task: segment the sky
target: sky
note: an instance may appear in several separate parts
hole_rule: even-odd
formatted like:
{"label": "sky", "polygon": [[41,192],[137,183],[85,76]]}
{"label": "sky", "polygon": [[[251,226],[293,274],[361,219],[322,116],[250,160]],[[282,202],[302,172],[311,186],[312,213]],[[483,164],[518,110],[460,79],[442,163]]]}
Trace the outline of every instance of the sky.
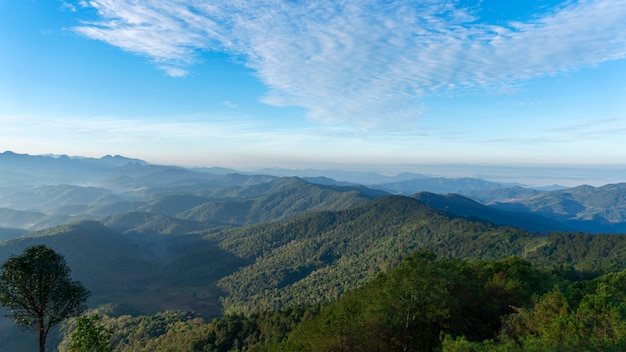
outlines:
{"label": "sky", "polygon": [[626,0],[457,0],[362,0],[358,1],[230,0],[0,0],[0,151],[34,154],[61,154],[97,157],[117,154],[162,164],[233,167],[241,169],[263,167],[371,169],[408,172],[423,164],[582,166],[626,168]]}

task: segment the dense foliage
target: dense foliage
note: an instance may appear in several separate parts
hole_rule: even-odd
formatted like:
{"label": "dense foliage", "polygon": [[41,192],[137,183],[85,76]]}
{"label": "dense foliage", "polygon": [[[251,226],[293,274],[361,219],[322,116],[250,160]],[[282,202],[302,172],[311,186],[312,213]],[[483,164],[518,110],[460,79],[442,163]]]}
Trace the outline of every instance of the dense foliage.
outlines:
{"label": "dense foliage", "polygon": [[515,228],[500,228],[484,222],[454,218],[412,199],[404,197],[381,197],[357,208],[336,212],[322,212],[304,216],[289,222],[268,224],[231,230],[222,234],[221,246],[226,250],[254,262],[218,282],[228,295],[223,301],[227,312],[244,312],[256,309],[274,309],[295,304],[315,303],[335,299],[345,292],[361,286],[382,271],[395,267],[413,251],[427,249],[447,257],[484,259],[495,258],[522,253],[526,243],[533,247],[544,239]]}
{"label": "dense foliage", "polygon": [[111,331],[104,326],[101,321],[101,316],[97,314],[93,314],[89,315],[83,315],[78,318],[76,322],[76,328],[70,337],[69,352],[109,352],[112,350],[111,343]]}
{"label": "dense foliage", "polygon": [[452,259],[437,259],[431,252],[419,252],[407,258],[396,270],[381,275],[367,285],[344,296],[324,309],[319,316],[299,326],[277,350],[302,351],[430,351],[440,348],[440,335],[445,334],[466,338],[473,341],[480,341],[495,337],[500,328],[500,318],[514,312],[513,307],[527,307],[534,296],[544,294],[557,282],[557,278],[542,268],[532,266],[529,262],[513,257],[496,261],[464,261]]}
{"label": "dense foliage", "polygon": [[394,269],[329,303],[245,314],[230,314],[209,321],[189,313],[171,311],[149,316],[105,317],[106,326],[113,334],[114,351],[405,351],[620,351],[626,349],[626,271],[610,272],[590,279],[572,268],[558,268],[539,266],[517,257],[494,260],[463,260],[437,257],[431,252],[415,252]]}
{"label": "dense foliage", "polygon": [[537,264],[554,265],[573,265],[578,269],[591,272],[606,269],[618,270],[626,268],[626,235],[594,235],[556,233],[546,236],[510,227],[500,227],[483,221],[459,218],[435,209],[411,198],[392,196],[378,198],[358,207],[343,211],[314,213],[290,221],[251,226],[219,232],[213,235],[223,249],[252,262],[220,280],[219,284],[226,293],[223,303],[227,312],[248,312],[257,309],[274,309],[295,304],[309,304],[336,299],[345,292],[363,285],[380,272],[384,272],[397,266],[401,260],[416,250],[429,250],[444,258],[495,259],[510,256],[519,256]]}
{"label": "dense foliage", "polygon": [[[339,325],[346,333],[367,341],[360,333],[373,336],[381,349],[410,348],[417,341],[426,341],[434,348],[480,343],[485,338],[494,346],[505,341],[500,322],[504,317],[521,312],[509,308],[532,309],[535,300],[527,296],[519,303],[504,301],[502,310],[489,300],[495,291],[485,291],[485,283],[497,276],[488,266],[512,256],[519,259],[507,259],[512,267],[528,265],[547,280],[528,292],[539,299],[557,285],[562,289],[572,282],[584,282],[609,271],[618,272],[626,268],[626,235],[589,235],[578,233],[555,233],[548,235],[500,226],[473,218],[461,218],[408,197],[384,196],[348,209],[305,214],[293,219],[239,227],[211,227],[199,233],[197,224],[163,215],[136,212],[107,218],[106,224],[90,221],[61,226],[3,243],[0,247],[0,260],[32,244],[45,243],[65,254],[77,277],[94,293],[92,306],[113,302],[118,308],[103,315],[103,324],[113,332],[112,340],[117,351],[161,350],[216,350],[278,348],[326,348],[299,344],[298,335],[311,341],[324,340],[325,332],[316,332],[316,311],[323,317],[329,309],[340,313],[342,302],[351,298],[355,302],[343,317],[360,316],[367,325],[353,327],[346,322]],[[441,259],[428,259],[419,271],[436,274],[441,279],[425,282],[438,289],[441,297],[451,292],[467,301],[481,302],[478,308],[445,301],[432,312],[433,320],[416,323],[427,337],[414,337],[408,342],[390,332],[381,327],[398,325],[386,314],[400,308],[391,306],[367,307],[364,303],[390,300],[391,289],[379,289],[399,282],[394,270],[409,270],[402,260],[425,249]],[[460,327],[447,320],[448,314],[463,312],[462,318],[478,316],[474,322],[461,321]],[[299,306],[308,313],[284,313]],[[405,334],[412,334],[411,325],[405,318]],[[364,293],[378,286],[378,294]],[[519,343],[520,339],[511,337],[511,343]],[[343,348],[343,341],[331,348]],[[394,342],[384,342],[385,335]],[[332,332],[342,331],[336,325]],[[462,330],[466,324],[472,330]]]}
{"label": "dense foliage", "polygon": [[626,270],[615,273],[610,273],[593,280],[574,283],[562,289],[556,289],[535,299],[534,304],[528,307],[517,308],[515,313],[504,318],[503,326],[498,336],[493,339],[480,342],[471,342],[463,337],[454,338],[447,336],[443,344],[444,350],[451,351],[596,351],[626,351]]}
{"label": "dense foliage", "polygon": [[[197,315],[188,312],[176,311],[167,311],[148,316],[134,316],[125,315],[117,317],[103,315],[103,328],[112,333],[110,340],[115,352],[158,351],[235,351],[252,347],[257,348],[279,344],[300,322],[311,319],[319,313],[320,306],[297,306],[278,311],[264,311],[248,315],[238,314],[231,314],[209,321]],[[60,345],[60,351],[73,351],[66,347],[77,330],[76,325],[69,324],[65,331],[65,339]]]}

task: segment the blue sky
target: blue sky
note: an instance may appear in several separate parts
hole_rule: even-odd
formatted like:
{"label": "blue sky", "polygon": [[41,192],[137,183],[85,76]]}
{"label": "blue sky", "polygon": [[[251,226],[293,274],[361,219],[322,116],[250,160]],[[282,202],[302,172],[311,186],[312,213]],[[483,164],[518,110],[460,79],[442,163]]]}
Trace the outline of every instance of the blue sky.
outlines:
{"label": "blue sky", "polygon": [[392,1],[194,0],[67,0],[0,0],[0,149],[22,153],[97,156],[120,154],[157,163],[248,168],[265,166],[299,168],[313,167],[410,171],[415,165],[445,163],[492,165],[626,165],[626,0],[549,1],[545,0]]}

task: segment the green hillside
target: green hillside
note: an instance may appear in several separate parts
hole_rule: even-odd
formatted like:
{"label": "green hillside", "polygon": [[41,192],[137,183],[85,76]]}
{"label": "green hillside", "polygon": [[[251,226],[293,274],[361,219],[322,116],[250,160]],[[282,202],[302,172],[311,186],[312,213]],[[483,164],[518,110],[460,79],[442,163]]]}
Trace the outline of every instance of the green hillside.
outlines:
{"label": "green hillside", "polygon": [[[626,242],[624,236],[575,237],[569,234],[556,234],[546,237],[510,227],[501,227],[482,221],[462,219],[428,206],[414,199],[397,196],[376,198],[361,206],[344,211],[315,213],[285,222],[252,226],[215,233],[224,249],[254,263],[219,281],[226,294],[223,300],[226,312],[274,309],[295,304],[320,302],[337,298],[343,293],[362,285],[378,274],[396,266],[404,257],[417,250],[430,250],[440,256],[452,258],[493,259],[514,255],[526,258],[534,262],[553,265],[570,264],[580,269],[595,270],[602,268],[624,268],[626,255],[622,249]],[[586,251],[572,251],[570,247],[578,248],[585,245]]]}
{"label": "green hillside", "polygon": [[[559,268],[539,266],[515,257],[492,260],[466,260],[438,258],[431,252],[415,252],[402,261],[398,267],[376,277],[364,285],[324,304],[294,306],[278,310],[262,310],[247,314],[230,314],[210,321],[189,312],[169,311],[147,316],[111,316],[109,307],[96,310],[104,316],[104,324],[112,333],[111,341],[116,352],[153,351],[391,351],[622,351],[626,345],[626,317],[624,313],[626,293],[626,271],[608,273],[597,277],[583,277],[576,270],[564,271]],[[65,338],[60,346],[67,346],[71,323],[65,327]]]}
{"label": "green hillside", "polygon": [[626,345],[626,317],[624,313],[626,293],[626,271],[610,273],[593,280],[570,280],[547,268],[535,266],[518,258],[483,261],[467,261],[437,258],[430,253],[416,253],[409,257],[396,269],[347,294],[323,308],[318,316],[300,323],[281,344],[267,344],[272,351],[521,351],[622,351]]}
{"label": "green hillside", "polygon": [[511,228],[500,228],[487,223],[460,219],[434,209],[410,198],[393,196],[377,198],[357,208],[335,212],[323,212],[306,215],[292,221],[246,227],[221,233],[221,246],[226,250],[244,258],[255,260],[253,264],[220,281],[220,286],[228,293],[223,301],[227,311],[246,311],[257,308],[272,309],[299,303],[312,303],[336,298],[344,292],[362,285],[380,272],[394,267],[406,256],[415,250],[430,249],[444,256],[482,259],[493,258],[523,253],[524,248],[538,246],[544,239],[523,231]]}
{"label": "green hillside", "polygon": [[556,233],[546,237],[511,227],[502,227],[483,221],[460,218],[429,206],[415,199],[399,196],[386,196],[366,201],[360,205],[346,210],[316,212],[302,215],[293,219],[233,228],[215,227],[199,222],[169,217],[160,214],[135,212],[105,218],[102,223],[90,221],[60,226],[2,243],[0,247],[0,261],[31,244],[46,243],[65,255],[77,278],[93,291],[93,302],[123,304],[136,311],[153,312],[168,309],[191,309],[210,316],[221,314],[220,299],[226,312],[276,309],[296,304],[308,304],[332,300],[395,267],[412,252],[427,249],[445,258],[493,259],[516,255],[540,264],[571,265],[582,270],[592,271],[609,268],[620,269],[626,266],[624,236],[593,236],[580,234]]}
{"label": "green hillside", "polygon": [[[299,209],[297,199],[314,204],[338,205],[342,210],[310,212],[288,219],[236,227],[216,227],[210,224],[152,213],[133,212],[109,217],[100,222],[89,221],[59,226],[0,243],[0,262],[33,244],[48,244],[65,257],[75,279],[79,280],[93,293],[89,303],[93,307],[110,304],[115,307],[108,312],[112,317],[148,315],[169,310],[192,311],[205,319],[228,313],[276,312],[295,307],[317,307],[328,304],[369,283],[382,273],[391,273],[405,259],[417,251],[428,250],[443,259],[497,260],[511,256],[523,258],[536,265],[556,266],[560,275],[579,278],[591,277],[612,270],[626,269],[626,235],[590,235],[570,233],[555,233],[545,236],[511,227],[498,226],[485,221],[458,217],[449,212],[436,209],[414,198],[399,196],[386,196],[370,199],[358,194],[358,205],[351,207],[344,197],[353,193],[321,188],[304,199],[286,193],[293,185],[270,193],[291,206],[284,209]],[[293,327],[307,314],[301,311],[288,323]],[[310,184],[295,179],[295,189],[310,189]],[[193,325],[204,326],[202,322],[185,315],[184,320]],[[274,206],[278,207],[284,202],[278,201]]]}
{"label": "green hillside", "polygon": [[205,203],[177,215],[182,218],[206,222],[221,223],[235,225],[242,225],[289,219],[307,213],[325,210],[333,210],[346,209],[369,200],[382,193],[356,187],[327,186],[314,184],[295,178],[282,178],[268,183],[238,188],[226,189],[213,196],[219,196],[218,200]]}
{"label": "green hillside", "polygon": [[249,222],[249,216],[254,200],[245,200],[241,201],[213,201],[205,203],[178,214],[180,218],[208,223],[212,222],[213,223],[226,225],[239,226],[244,225]]}
{"label": "green hillside", "polygon": [[202,204],[210,201],[210,198],[192,195],[182,194],[180,195],[172,195],[163,197],[149,202],[145,205],[139,208],[138,210],[144,212],[152,212],[174,217],[175,216],[180,213]]}

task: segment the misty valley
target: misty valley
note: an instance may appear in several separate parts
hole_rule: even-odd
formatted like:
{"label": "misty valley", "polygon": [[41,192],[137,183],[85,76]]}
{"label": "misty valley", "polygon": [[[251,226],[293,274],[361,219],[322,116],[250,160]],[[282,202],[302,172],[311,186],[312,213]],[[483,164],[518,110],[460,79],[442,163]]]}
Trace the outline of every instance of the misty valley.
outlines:
{"label": "misty valley", "polygon": [[[90,291],[87,314],[97,314],[109,333],[112,351],[466,351],[625,350],[626,339],[626,183],[541,189],[474,178],[450,178],[408,173],[391,176],[355,172],[342,179],[339,172],[309,170],[309,175],[241,172],[222,168],[188,168],[150,164],[145,161],[118,156],[95,158],[4,153],[0,153],[0,264],[33,245],[46,244],[64,257],[73,277]],[[16,328],[6,308],[0,320],[0,351],[36,351],[36,334]],[[77,318],[70,318],[51,331],[47,346],[50,351],[70,351],[70,337],[76,329]]]}

